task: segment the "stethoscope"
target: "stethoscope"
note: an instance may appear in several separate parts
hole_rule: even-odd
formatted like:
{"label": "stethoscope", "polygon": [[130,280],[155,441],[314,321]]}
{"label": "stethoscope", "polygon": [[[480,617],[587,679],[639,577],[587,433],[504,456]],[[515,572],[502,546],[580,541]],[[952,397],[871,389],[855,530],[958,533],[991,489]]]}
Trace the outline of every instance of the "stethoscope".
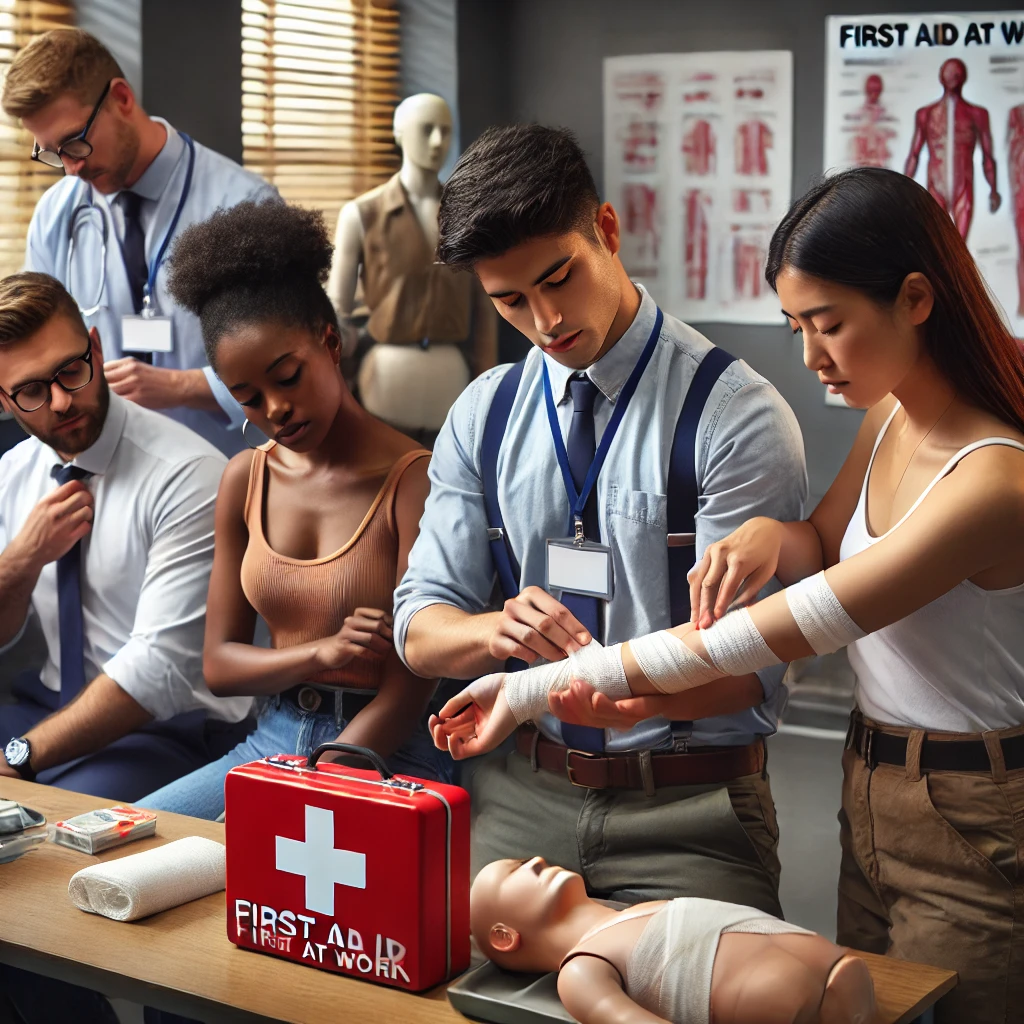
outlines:
{"label": "stethoscope", "polygon": [[[91,224],[98,233],[100,242],[100,257],[97,264],[97,284],[94,301],[87,304],[82,303],[73,294],[82,316],[92,316],[103,306],[102,301],[106,283],[106,261],[109,232],[108,219],[103,210],[93,202],[92,191],[87,182],[81,181],[77,190],[77,201],[70,218],[68,233],[68,248],[65,267],[65,281],[70,291],[72,278],[73,261],[80,230]],[[189,154],[189,160],[182,192],[171,222],[149,271],[148,279],[144,289],[142,315],[154,316],[153,299],[156,277],[171,239],[176,229],[191,188],[195,161],[195,147],[192,138],[181,131],[180,136],[186,144]]]}
{"label": "stethoscope", "polygon": [[[74,208],[70,219],[68,245],[65,269],[65,281],[71,289],[73,263],[79,231],[92,224],[99,233],[100,243],[100,257],[97,264],[97,285],[94,302],[83,304],[77,296],[73,296],[83,316],[92,316],[102,307],[102,300],[105,287],[107,245],[109,234],[108,222],[103,210],[92,201],[92,189],[83,181],[79,190],[79,201],[83,190],[86,201],[80,201]],[[98,216],[99,226],[94,225]]]}

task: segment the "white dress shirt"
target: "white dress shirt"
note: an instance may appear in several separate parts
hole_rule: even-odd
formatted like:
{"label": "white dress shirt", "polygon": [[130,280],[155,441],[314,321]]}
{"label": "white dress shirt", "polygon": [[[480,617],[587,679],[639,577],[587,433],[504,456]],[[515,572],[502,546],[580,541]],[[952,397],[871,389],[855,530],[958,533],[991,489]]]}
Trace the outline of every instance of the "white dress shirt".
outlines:
{"label": "white dress shirt", "polygon": [[[245,717],[252,703],[249,697],[219,698],[210,693],[201,675],[207,592],[213,557],[215,500],[225,461],[223,455],[191,430],[111,393],[107,418],[97,441],[72,462],[93,475],[85,481],[94,498],[94,525],[82,542],[82,593],[86,681],[104,672],[156,719],[164,720],[195,709],[204,709],[213,717],[235,723]],[[31,436],[0,458],[0,551],[19,532],[36,503],[57,487],[50,470],[65,463],[53,449]],[[60,642],[56,561],[45,565],[31,596],[31,613],[39,620],[47,645],[47,660],[39,678],[48,689],[60,690]]]}
{"label": "white dress shirt", "polygon": [[[122,357],[121,316],[135,312],[120,243],[124,236],[123,214],[113,195],[105,196],[87,182],[68,175],[49,188],[36,205],[29,228],[24,269],[50,274],[65,286],[84,310],[99,302],[100,309],[84,318],[88,327],[98,327],[106,361]],[[240,430],[244,417],[242,410],[208,365],[198,318],[175,304],[167,290],[167,259],[173,249],[172,239],[157,275],[153,296],[157,313],[172,317],[173,351],[153,354],[154,366],[176,369],[202,369],[221,410],[215,413],[184,407],[166,410],[166,414],[184,423],[230,456],[245,447]],[[193,179],[175,235],[192,224],[206,220],[219,208],[230,208],[244,200],[279,198],[276,188],[212,149],[196,143]],[[178,132],[163,119],[153,118],[165,126],[168,137],[162,149],[131,189],[143,198],[140,209],[147,263],[151,265],[164,239],[182,194],[188,163],[188,148]],[[67,259],[73,224],[76,231],[72,260]],[[106,226],[106,252],[103,258],[101,224]]]}

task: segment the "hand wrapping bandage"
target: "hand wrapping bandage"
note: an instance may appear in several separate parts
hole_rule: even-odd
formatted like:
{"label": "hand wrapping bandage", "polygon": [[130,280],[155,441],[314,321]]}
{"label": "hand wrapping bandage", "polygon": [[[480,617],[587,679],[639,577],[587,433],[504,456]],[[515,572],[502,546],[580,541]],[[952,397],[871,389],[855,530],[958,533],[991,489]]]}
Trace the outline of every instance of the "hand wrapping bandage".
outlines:
{"label": "hand wrapping bandage", "polygon": [[849,616],[830,587],[822,571],[789,587],[784,591],[791,614],[804,637],[815,653],[821,655],[833,653],[866,635]]}
{"label": "hand wrapping bandage", "polygon": [[621,643],[605,648],[596,640],[563,660],[508,674],[504,682],[505,698],[518,724],[537,719],[548,710],[548,694],[565,690],[574,679],[584,680],[596,690],[615,700],[627,699],[632,695],[626,680],[621,658]]}

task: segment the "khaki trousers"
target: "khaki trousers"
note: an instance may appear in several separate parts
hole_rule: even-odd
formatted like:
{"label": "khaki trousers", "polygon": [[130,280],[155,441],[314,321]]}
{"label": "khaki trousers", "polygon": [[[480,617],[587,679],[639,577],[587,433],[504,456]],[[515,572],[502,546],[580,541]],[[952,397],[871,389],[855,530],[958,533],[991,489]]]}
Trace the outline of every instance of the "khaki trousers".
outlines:
{"label": "khaki trousers", "polygon": [[971,772],[919,771],[922,731],[885,728],[886,732],[909,736],[906,767],[881,764],[873,768],[852,748],[843,754],[844,782],[840,816],[842,857],[839,885],[838,944],[955,970],[959,975],[959,985],[935,1007],[935,1024],[1022,1024],[1024,1020],[1024,769],[1006,772],[998,739],[1024,733],[1024,728],[961,738],[985,740],[993,763],[991,773]]}
{"label": "khaki trousers", "polygon": [[573,786],[566,776],[542,770],[534,771],[526,757],[514,752],[481,763],[472,780],[473,832],[473,875],[494,859],[538,856],[582,875],[592,896],[631,903],[693,895],[752,906],[781,917],[778,890],[780,868],[777,855],[778,829],[768,775],[747,776],[719,785],[665,787],[648,797],[638,790],[587,790]]}

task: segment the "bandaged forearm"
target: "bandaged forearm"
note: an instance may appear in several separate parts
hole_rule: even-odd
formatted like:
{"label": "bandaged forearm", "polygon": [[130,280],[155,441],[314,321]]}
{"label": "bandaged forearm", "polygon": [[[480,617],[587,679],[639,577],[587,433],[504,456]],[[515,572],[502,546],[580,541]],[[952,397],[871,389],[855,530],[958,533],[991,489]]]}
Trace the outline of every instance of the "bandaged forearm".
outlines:
{"label": "bandaged forearm", "polygon": [[702,685],[715,679],[728,676],[740,676],[780,663],[754,625],[747,610],[740,608],[699,633],[711,664],[690,648],[684,641],[665,630],[630,641],[630,649],[640,669],[651,684],[662,693],[671,694]]}
{"label": "bandaged forearm", "polygon": [[791,613],[802,634],[815,653],[821,655],[833,653],[866,635],[850,617],[830,587],[822,571],[787,588],[784,593]]}
{"label": "bandaged forearm", "polygon": [[584,680],[596,690],[607,695],[611,700],[622,700],[631,696],[621,658],[621,643],[606,648],[594,639],[590,644],[560,661],[508,674],[504,682],[505,697],[509,707],[518,723],[538,720],[542,714],[548,711],[548,694],[567,689],[574,679]]}

